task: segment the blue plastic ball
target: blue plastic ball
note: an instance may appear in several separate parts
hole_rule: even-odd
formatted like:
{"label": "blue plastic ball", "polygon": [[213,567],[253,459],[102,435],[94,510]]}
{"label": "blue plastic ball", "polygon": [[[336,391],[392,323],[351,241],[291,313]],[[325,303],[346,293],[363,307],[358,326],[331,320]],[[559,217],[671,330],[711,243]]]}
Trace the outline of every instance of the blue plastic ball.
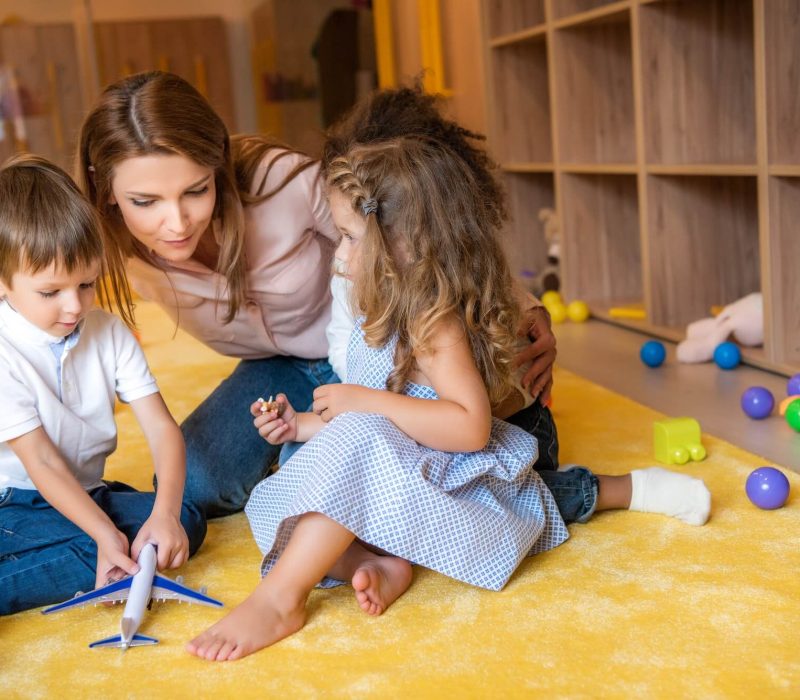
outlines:
{"label": "blue plastic ball", "polygon": [[745,490],[750,501],[760,509],[771,510],[782,507],[788,499],[790,487],[787,477],[780,471],[772,467],[762,466],[753,471],[747,478]]}
{"label": "blue plastic ball", "polygon": [[664,361],[666,357],[666,350],[664,345],[660,341],[651,340],[646,342],[641,346],[640,353],[640,357],[643,363],[650,367],[655,368],[660,366]]}
{"label": "blue plastic ball", "polygon": [[770,415],[774,407],[775,403],[773,394],[766,388],[761,386],[755,386],[749,388],[744,391],[741,397],[741,406],[746,415],[757,420],[763,419]]}
{"label": "blue plastic ball", "polygon": [[787,396],[793,396],[800,395],[800,373],[794,375],[788,380],[787,385]]}
{"label": "blue plastic ball", "polygon": [[721,369],[728,370],[733,369],[739,365],[741,361],[741,352],[736,344],[729,342],[723,342],[716,347],[714,351],[713,358],[715,362]]}

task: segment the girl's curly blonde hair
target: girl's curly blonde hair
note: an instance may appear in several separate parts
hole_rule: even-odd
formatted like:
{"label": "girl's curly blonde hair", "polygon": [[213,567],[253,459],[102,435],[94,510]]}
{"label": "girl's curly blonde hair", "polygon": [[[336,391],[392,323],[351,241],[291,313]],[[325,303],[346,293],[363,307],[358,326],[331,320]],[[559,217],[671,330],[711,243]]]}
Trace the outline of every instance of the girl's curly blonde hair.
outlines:
{"label": "girl's curly blonde hair", "polygon": [[360,272],[354,284],[354,308],[366,317],[363,326],[366,342],[374,348],[385,344],[395,333],[398,337],[394,369],[387,381],[387,388],[399,393],[415,369],[414,354],[430,352],[433,336],[443,320],[454,318],[461,323],[492,403],[498,405],[511,389],[512,357],[520,313],[512,292],[512,280],[499,238],[497,202],[487,200],[486,189],[476,180],[476,173],[459,155],[439,141],[422,137],[404,137],[372,144],[355,145],[325,165],[328,186],[341,192],[367,223],[366,234],[360,245]]}

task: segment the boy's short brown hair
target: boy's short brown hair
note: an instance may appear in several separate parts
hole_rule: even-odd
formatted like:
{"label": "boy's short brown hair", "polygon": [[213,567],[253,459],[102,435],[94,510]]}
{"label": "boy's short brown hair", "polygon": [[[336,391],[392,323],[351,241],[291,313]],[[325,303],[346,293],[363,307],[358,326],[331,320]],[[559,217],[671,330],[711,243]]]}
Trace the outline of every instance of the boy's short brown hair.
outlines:
{"label": "boy's short brown hair", "polygon": [[103,263],[104,253],[102,228],[96,211],[66,172],[46,159],[30,154],[21,154],[8,159],[0,169],[0,280],[9,285],[15,273],[22,269],[35,273],[55,263],[69,272],[81,267],[87,267],[99,259]]}

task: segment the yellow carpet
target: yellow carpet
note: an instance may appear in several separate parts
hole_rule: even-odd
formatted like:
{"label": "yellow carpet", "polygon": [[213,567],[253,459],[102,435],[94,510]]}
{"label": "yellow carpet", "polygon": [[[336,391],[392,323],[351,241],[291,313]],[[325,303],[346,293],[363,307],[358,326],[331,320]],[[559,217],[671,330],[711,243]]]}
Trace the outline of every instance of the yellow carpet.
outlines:
{"label": "yellow carpet", "polygon": [[[308,627],[279,645],[238,662],[217,665],[200,661],[183,652],[183,643],[221,616],[220,610],[169,603],[154,604],[140,631],[160,638],[161,645],[129,650],[87,649],[87,643],[117,632],[122,608],[84,608],[44,618],[35,610],[0,620],[0,698],[173,698],[358,697],[513,697],[800,698],[800,477],[790,472],[793,494],[787,507],[775,512],[758,511],[746,498],[743,487],[748,472],[762,463],[757,457],[706,435],[707,460],[682,470],[702,476],[713,493],[713,518],[700,529],[663,517],[623,512],[600,514],[590,524],[570,526],[572,537],[565,545],[525,562],[501,593],[484,592],[419,569],[410,590],[382,617],[372,619],[361,612],[347,587],[312,593]],[[651,450],[652,423],[660,414],[561,370],[557,374],[556,413],[562,441],[562,461],[590,465],[596,472],[619,473],[654,463]],[[157,309],[140,304],[143,343],[167,401],[179,421],[232,368],[233,361],[219,357],[173,329]],[[208,585],[210,594],[233,606],[257,583],[259,556],[243,514],[212,522],[203,550],[182,570],[187,586]],[[147,489],[151,476],[147,452],[129,409],[119,411],[120,446],[107,475]]]}

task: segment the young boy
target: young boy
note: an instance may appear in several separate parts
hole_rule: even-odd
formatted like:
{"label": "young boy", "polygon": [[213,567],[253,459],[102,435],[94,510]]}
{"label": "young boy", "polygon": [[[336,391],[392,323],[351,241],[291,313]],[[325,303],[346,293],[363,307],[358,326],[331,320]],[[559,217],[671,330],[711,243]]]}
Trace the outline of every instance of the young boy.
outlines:
{"label": "young boy", "polygon": [[[167,409],[135,338],[119,319],[93,306],[96,285],[102,281],[104,252],[102,228],[94,210],[64,171],[40,158],[28,155],[11,159],[0,170],[0,392],[3,406],[0,416],[0,615],[60,601],[138,570],[136,558],[148,541],[158,546],[158,568],[176,568],[198,549],[205,535],[205,520],[199,512],[181,504],[185,474],[185,451],[181,432]],[[131,406],[152,451],[159,486],[158,493],[142,493],[124,484],[102,480],[106,457],[116,448],[115,394]]]}

